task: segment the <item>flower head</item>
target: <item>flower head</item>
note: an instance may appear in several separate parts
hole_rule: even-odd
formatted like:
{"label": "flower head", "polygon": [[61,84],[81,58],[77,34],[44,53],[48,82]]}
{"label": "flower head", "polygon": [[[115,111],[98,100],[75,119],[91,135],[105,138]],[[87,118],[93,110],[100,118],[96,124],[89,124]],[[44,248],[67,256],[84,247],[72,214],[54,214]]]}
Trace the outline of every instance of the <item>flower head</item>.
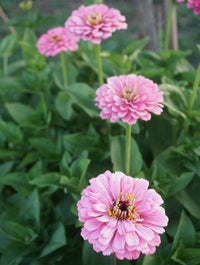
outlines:
{"label": "flower head", "polygon": [[121,172],[110,173],[112,172],[108,171],[90,180],[90,185],[83,190],[81,198],[78,203],[78,208],[79,220],[84,223],[81,233],[82,237],[87,240],[92,244],[95,251],[98,252],[102,251],[104,255],[110,255],[111,253],[115,253],[118,259],[137,259],[141,253],[148,255],[154,253],[157,247],[160,243],[160,238],[158,234],[164,233],[163,226],[166,226],[168,222],[168,218],[165,214],[165,210],[160,205],[164,202],[158,193],[153,189],[148,189],[149,184],[147,180],[129,177]]}
{"label": "flower head", "polygon": [[199,14],[200,12],[200,0],[188,0],[187,7],[190,8],[194,8],[194,14]]}
{"label": "flower head", "polygon": [[121,118],[123,122],[127,123],[130,125],[135,124],[138,119],[139,118],[146,121],[151,119],[151,112],[158,115],[161,114],[163,105],[159,102],[163,102],[163,93],[158,90],[158,86],[153,81],[142,76],[138,76],[134,74],[128,75],[114,76],[107,79],[107,83],[98,88],[96,92],[97,97],[95,98],[96,104],[101,110],[100,117],[104,119],[110,118],[111,122],[115,122]]}
{"label": "flower head", "polygon": [[127,24],[123,21],[125,21],[125,17],[121,15],[120,11],[112,8],[110,10],[106,5],[100,4],[95,4],[87,6],[81,5],[78,10],[73,11],[72,14],[68,19],[65,24],[65,26],[71,34],[79,40],[81,38],[84,40],[89,40],[96,44],[100,44],[102,40],[111,37],[112,33],[120,29],[127,29]]}
{"label": "flower head", "polygon": [[78,46],[76,42],[67,32],[66,28],[62,27],[56,27],[49,30],[45,34],[41,35],[39,39],[38,38],[37,46],[39,53],[44,54],[48,57],[48,56],[52,56],[53,57],[62,52],[63,51],[68,51],[66,50],[74,51],[78,49]]}

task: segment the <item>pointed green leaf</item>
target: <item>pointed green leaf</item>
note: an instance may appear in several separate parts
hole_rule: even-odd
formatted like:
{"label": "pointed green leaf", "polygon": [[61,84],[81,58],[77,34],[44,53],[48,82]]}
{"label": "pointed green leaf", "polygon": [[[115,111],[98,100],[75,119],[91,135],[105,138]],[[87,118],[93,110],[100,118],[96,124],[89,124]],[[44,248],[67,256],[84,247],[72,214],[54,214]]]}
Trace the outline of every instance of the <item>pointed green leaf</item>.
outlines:
{"label": "pointed green leaf", "polygon": [[43,249],[40,257],[43,257],[64,246],[65,246],[67,242],[66,240],[65,233],[65,229],[62,223],[59,222],[51,237],[49,242],[44,249]]}

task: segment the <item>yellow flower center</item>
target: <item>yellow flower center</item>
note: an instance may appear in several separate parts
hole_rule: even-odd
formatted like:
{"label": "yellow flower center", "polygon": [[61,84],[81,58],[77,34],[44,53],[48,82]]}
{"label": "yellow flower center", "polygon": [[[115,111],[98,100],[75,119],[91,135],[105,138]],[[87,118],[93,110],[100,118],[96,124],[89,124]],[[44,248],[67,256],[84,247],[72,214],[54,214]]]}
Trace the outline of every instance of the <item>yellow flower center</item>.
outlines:
{"label": "yellow flower center", "polygon": [[60,36],[56,35],[52,35],[50,38],[50,42],[56,42],[60,41]]}
{"label": "yellow flower center", "polygon": [[85,20],[85,21],[89,21],[91,24],[95,26],[103,22],[102,15],[99,13],[91,13],[93,14],[89,15],[88,16]]}
{"label": "yellow flower center", "polygon": [[119,220],[124,220],[128,219],[129,220],[133,220],[139,217],[140,217],[137,210],[135,208],[135,196],[131,193],[126,193],[124,197],[121,192],[120,194],[119,192],[118,199],[113,201],[113,205],[112,208],[108,207],[107,208],[107,214],[112,218],[116,218]]}

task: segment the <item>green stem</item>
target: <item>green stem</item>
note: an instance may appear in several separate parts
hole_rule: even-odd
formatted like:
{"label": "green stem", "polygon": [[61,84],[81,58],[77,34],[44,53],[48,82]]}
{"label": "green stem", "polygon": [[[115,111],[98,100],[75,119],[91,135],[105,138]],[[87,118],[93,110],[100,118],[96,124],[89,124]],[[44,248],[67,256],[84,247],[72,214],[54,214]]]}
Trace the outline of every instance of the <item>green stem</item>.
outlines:
{"label": "green stem", "polygon": [[167,22],[166,32],[165,36],[164,49],[165,51],[168,50],[169,46],[169,42],[171,29],[172,22],[172,18],[175,5],[175,1],[173,0],[171,2],[171,4],[170,9]]}
{"label": "green stem", "polygon": [[9,56],[5,55],[3,57],[3,73],[5,77],[8,75],[8,57]]}
{"label": "green stem", "polygon": [[63,74],[64,86],[67,86],[68,84],[67,75],[67,71],[65,62],[64,53],[62,52],[61,51],[60,56],[61,62]]}
{"label": "green stem", "polygon": [[100,48],[100,44],[95,44],[94,47],[95,45],[95,50],[97,63],[98,69],[98,74],[99,82],[100,86],[103,85],[104,81],[103,82],[103,77],[102,64],[101,59]]}
{"label": "green stem", "polygon": [[116,257],[114,253],[111,255],[111,265],[116,265],[117,264],[116,261]]}
{"label": "green stem", "polygon": [[125,166],[126,174],[129,175],[130,173],[130,159],[131,143],[131,125],[127,124],[126,125],[126,159]]}
{"label": "green stem", "polygon": [[41,100],[42,108],[44,116],[44,120],[46,121],[47,117],[47,110],[45,96],[43,92],[40,92],[40,96]]}
{"label": "green stem", "polygon": [[189,105],[189,112],[192,110],[195,100],[198,89],[198,88],[200,81],[200,63],[196,73],[195,81],[194,81],[192,94]]}

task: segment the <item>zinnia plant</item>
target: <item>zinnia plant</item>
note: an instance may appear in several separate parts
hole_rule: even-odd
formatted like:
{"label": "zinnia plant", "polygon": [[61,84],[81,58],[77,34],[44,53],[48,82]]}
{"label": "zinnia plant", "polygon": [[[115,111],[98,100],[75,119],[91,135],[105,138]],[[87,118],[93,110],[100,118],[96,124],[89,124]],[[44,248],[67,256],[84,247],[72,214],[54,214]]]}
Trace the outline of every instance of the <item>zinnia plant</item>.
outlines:
{"label": "zinnia plant", "polygon": [[79,220],[84,223],[81,233],[82,237],[91,244],[96,252],[103,252],[103,255],[109,255],[114,252],[118,259],[137,259],[141,253],[148,255],[154,253],[157,247],[160,243],[160,234],[165,233],[163,227],[167,226],[168,218],[165,214],[165,210],[161,206],[163,201],[159,194],[153,189],[148,189],[149,182],[144,179],[133,178],[120,172],[111,173],[110,171],[107,171],[90,180],[90,185],[83,190],[81,198],[78,203],[78,210]]}
{"label": "zinnia plant", "polygon": [[56,27],[47,31],[47,33],[41,35],[39,39],[38,38],[37,46],[39,53],[43,54],[48,57],[50,56],[54,57],[55,56],[63,51],[74,51],[78,49],[78,46],[74,38],[71,37],[67,32],[66,28],[62,27]]}
{"label": "zinnia plant", "polygon": [[112,33],[120,29],[126,29],[127,25],[125,22],[125,17],[121,15],[120,11],[112,8],[110,10],[106,5],[100,4],[95,4],[87,6],[81,5],[78,10],[73,11],[71,16],[68,19],[65,24],[65,26],[71,34],[79,40],[81,38],[84,40],[89,40],[95,44],[100,44],[102,40],[111,37]]}
{"label": "zinnia plant", "polygon": [[100,116],[102,119],[106,119],[110,118],[110,122],[115,122],[120,119],[127,124],[132,125],[136,123],[139,118],[146,121],[150,120],[151,116],[150,112],[158,115],[161,114],[163,106],[161,103],[163,100],[163,92],[159,91],[158,85],[151,80],[146,78],[142,76],[138,76],[134,74],[128,75],[114,76],[107,79],[107,83],[98,88],[96,92],[97,97],[95,98],[96,104],[101,110]]}
{"label": "zinnia plant", "polygon": [[111,8],[109,9],[106,5],[100,4],[94,4],[87,6],[81,5],[78,10],[73,11],[71,16],[68,19],[65,24],[65,26],[72,36],[78,40],[83,38],[84,42],[88,40],[95,44],[95,51],[97,60],[99,80],[100,85],[104,84],[103,83],[103,76],[101,59],[100,52],[100,44],[102,39],[106,39],[112,36],[112,33],[118,30],[127,28],[127,24],[125,22],[125,17],[121,15],[120,11],[116,9]]}
{"label": "zinnia plant", "polygon": [[61,27],[56,27],[47,31],[47,33],[41,35],[37,43],[37,48],[40,54],[43,54],[48,57],[51,56],[53,57],[60,53],[61,62],[63,71],[63,74],[64,84],[67,85],[67,72],[63,52],[68,51],[74,51],[78,49],[77,41],[71,36],[69,34],[66,29],[67,28]]}

